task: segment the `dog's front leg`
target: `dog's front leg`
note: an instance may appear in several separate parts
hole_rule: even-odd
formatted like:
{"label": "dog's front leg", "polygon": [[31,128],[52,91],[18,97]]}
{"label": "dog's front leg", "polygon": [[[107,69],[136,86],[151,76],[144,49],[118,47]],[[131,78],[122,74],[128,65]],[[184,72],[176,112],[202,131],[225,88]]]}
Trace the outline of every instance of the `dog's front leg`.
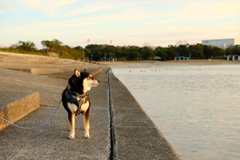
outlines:
{"label": "dog's front leg", "polygon": [[69,115],[70,128],[70,132],[69,139],[74,139],[75,137],[75,113],[69,113],[68,117]]}
{"label": "dog's front leg", "polygon": [[89,132],[90,126],[90,121],[89,108],[88,111],[87,111],[83,114],[84,126],[84,138],[88,139],[89,138],[90,138]]}

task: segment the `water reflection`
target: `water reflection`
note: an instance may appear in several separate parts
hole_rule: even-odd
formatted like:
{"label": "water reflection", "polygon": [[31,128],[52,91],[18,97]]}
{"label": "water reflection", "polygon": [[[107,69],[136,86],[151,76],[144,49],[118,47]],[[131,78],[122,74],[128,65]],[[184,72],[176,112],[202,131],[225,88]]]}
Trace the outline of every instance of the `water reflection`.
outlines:
{"label": "water reflection", "polygon": [[208,66],[158,66],[150,68],[113,68],[114,73],[127,87],[132,93],[165,136],[168,139],[182,159],[232,159],[240,159],[240,83],[240,66],[234,65],[210,65]]}

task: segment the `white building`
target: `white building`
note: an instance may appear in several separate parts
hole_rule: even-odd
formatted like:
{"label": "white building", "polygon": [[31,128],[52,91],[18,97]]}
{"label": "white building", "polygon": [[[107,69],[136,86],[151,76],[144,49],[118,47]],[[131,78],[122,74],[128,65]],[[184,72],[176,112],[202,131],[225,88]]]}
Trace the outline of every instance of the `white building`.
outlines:
{"label": "white building", "polygon": [[231,39],[223,39],[207,40],[202,40],[202,45],[210,45],[218,47],[224,49],[228,48],[230,46],[240,45],[240,39],[233,38]]}

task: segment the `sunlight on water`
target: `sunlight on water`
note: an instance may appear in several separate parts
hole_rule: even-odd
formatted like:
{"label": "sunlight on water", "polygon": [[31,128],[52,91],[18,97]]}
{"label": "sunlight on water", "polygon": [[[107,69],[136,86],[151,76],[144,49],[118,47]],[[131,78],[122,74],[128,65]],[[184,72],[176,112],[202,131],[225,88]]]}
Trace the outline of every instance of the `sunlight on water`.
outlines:
{"label": "sunlight on water", "polygon": [[191,160],[200,159],[227,160],[240,159],[240,71],[240,66],[236,65],[206,65],[204,66],[160,66],[145,68],[112,68],[114,75],[121,80],[135,97],[150,117],[158,127],[182,159]]}

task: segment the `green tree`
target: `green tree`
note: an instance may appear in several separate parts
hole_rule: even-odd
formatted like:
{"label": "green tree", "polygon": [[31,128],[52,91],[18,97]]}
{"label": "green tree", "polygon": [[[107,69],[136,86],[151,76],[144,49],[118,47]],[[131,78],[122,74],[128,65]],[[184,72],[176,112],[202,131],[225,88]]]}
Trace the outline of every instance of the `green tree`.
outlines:
{"label": "green tree", "polygon": [[106,45],[102,46],[102,52],[103,54],[101,58],[106,56],[106,57],[110,58],[111,57],[115,57],[116,50],[115,46],[110,45],[104,46]]}
{"label": "green tree", "polygon": [[140,49],[140,53],[142,54],[142,59],[153,59],[154,55],[155,57],[154,50],[149,46],[144,46],[144,47]]}
{"label": "green tree", "polygon": [[46,51],[47,53],[53,49],[53,43],[52,42],[47,40],[43,40],[42,42],[41,40],[41,44],[46,48]]}
{"label": "green tree", "polygon": [[224,49],[218,47],[214,47],[212,53],[213,58],[224,58],[222,57],[226,54],[225,53]]}
{"label": "green tree", "polygon": [[159,46],[155,48],[155,55],[161,57],[161,60],[164,61],[167,59],[167,49],[163,47]]}
{"label": "green tree", "polygon": [[84,49],[84,48],[80,46],[75,46],[77,47],[72,48],[76,50],[83,51]]}
{"label": "green tree", "polygon": [[128,46],[126,52],[126,59],[129,60],[139,60],[141,57],[141,53],[138,51],[140,51],[140,47],[136,46]]}
{"label": "green tree", "polygon": [[234,47],[233,46],[229,46],[226,50],[226,55],[233,55],[233,49]]}
{"label": "green tree", "polygon": [[190,56],[190,51],[188,47],[188,45],[181,45],[183,44],[179,45],[177,48],[177,51],[179,55],[179,56],[183,56],[188,57]]}
{"label": "green tree", "polygon": [[169,45],[166,51],[167,55],[167,59],[169,60],[173,60],[175,56],[176,57],[179,57],[179,52],[178,54],[176,46],[170,45]]}
{"label": "green tree", "polygon": [[226,50],[226,55],[240,55],[240,47],[236,45],[237,46],[229,46]]}
{"label": "green tree", "polygon": [[85,59],[86,55],[85,54],[84,48],[80,46],[77,46],[72,49],[74,49],[76,53],[75,52],[77,59]]}
{"label": "green tree", "polygon": [[85,48],[84,50],[85,56],[84,54],[85,57],[83,58],[87,59],[89,59],[87,58],[91,55],[91,51],[90,50]]}
{"label": "green tree", "polygon": [[116,56],[118,59],[119,60],[124,60],[124,56],[123,49],[122,48],[124,47],[116,46],[115,58]]}
{"label": "green tree", "polygon": [[63,48],[61,46],[63,43],[60,41],[56,39],[55,39],[51,41],[47,40],[45,40],[41,41],[42,44],[45,48],[46,46],[47,52],[51,51],[59,53],[60,52],[62,52]]}
{"label": "green tree", "polygon": [[190,45],[189,48],[191,54],[191,58],[194,59],[203,59],[204,58],[203,49],[203,48],[201,44],[196,44],[198,45]]}
{"label": "green tree", "polygon": [[36,47],[34,43],[30,41],[25,42],[23,41],[19,41],[17,47],[17,49],[22,50],[31,51],[33,51],[31,52],[36,51]]}
{"label": "green tree", "polygon": [[203,45],[203,50],[204,58],[208,59],[212,59],[213,57],[213,51],[214,47],[210,45]]}
{"label": "green tree", "polygon": [[[120,58],[122,60],[127,60],[128,51],[128,47],[127,46],[123,46],[122,48],[121,46],[121,53],[118,54],[121,55]],[[116,57],[119,58],[119,56]]]}

